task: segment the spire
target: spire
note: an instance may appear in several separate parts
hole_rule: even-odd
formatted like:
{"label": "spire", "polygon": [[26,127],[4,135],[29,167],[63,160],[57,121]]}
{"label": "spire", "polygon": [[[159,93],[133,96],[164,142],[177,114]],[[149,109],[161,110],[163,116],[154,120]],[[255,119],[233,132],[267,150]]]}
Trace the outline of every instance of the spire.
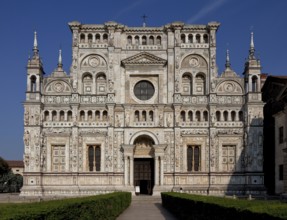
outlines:
{"label": "spire", "polygon": [[35,30],[34,35],[34,39],[33,52],[34,52],[33,57],[38,57],[38,52],[39,52],[38,48],[37,37],[37,33]]}
{"label": "spire", "polygon": [[255,52],[254,41],[253,36],[253,32],[251,32],[251,37],[250,46],[249,55],[249,59],[255,59],[255,55],[254,57]]}
{"label": "spire", "polygon": [[227,48],[226,55],[226,62],[225,66],[226,68],[230,68],[231,64],[230,63],[229,51]]}
{"label": "spire", "polygon": [[61,67],[63,66],[62,61],[62,52],[60,48],[59,50],[59,54],[58,63],[58,67],[62,68]]}

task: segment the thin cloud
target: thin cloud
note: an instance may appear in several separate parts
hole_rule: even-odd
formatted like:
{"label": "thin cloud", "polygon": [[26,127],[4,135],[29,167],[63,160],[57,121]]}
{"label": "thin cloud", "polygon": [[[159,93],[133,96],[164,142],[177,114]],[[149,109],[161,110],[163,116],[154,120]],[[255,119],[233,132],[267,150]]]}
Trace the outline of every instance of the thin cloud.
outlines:
{"label": "thin cloud", "polygon": [[118,19],[119,17],[135,8],[143,2],[143,0],[139,0],[137,1],[136,1],[133,3],[122,9],[115,15],[114,20]]}
{"label": "thin cloud", "polygon": [[186,23],[193,23],[198,20],[202,18],[208,14],[209,13],[216,10],[225,3],[228,1],[226,0],[216,0],[214,1],[213,1],[209,4],[204,7],[196,14],[190,18],[188,19]]}

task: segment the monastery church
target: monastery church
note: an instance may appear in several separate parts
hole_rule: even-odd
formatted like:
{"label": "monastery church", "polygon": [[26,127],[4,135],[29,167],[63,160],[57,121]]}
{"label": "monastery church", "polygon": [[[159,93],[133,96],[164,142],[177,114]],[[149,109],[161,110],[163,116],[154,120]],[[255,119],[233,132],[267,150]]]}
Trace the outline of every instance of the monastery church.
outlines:
{"label": "monastery church", "polygon": [[226,56],[225,71],[219,74],[216,62],[216,33],[220,25],[217,21],[203,25],[193,25],[175,22],[159,27],[130,27],[114,22],[107,22],[103,24],[85,24],[75,21],[68,24],[72,33],[72,61],[69,75],[63,69],[62,58],[60,49],[57,68],[49,75],[45,74],[39,52],[36,31],[34,38],[33,56],[28,60],[26,100],[24,102],[24,185],[21,191],[21,196],[71,196],[90,195],[116,191],[128,191],[135,193],[154,195],[164,191],[182,191],[190,193],[213,194],[243,194],[249,192],[264,193],[263,154],[263,103],[261,97],[261,89],[263,82],[260,60],[256,58],[253,37],[251,32],[250,49],[246,53],[247,57],[242,78],[232,70],[228,50]]}

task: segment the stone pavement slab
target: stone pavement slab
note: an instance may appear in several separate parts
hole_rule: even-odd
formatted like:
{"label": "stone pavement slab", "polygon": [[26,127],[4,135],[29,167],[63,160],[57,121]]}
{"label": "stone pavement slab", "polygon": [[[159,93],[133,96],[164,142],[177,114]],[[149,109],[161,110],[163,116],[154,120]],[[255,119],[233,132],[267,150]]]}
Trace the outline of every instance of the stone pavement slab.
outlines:
{"label": "stone pavement slab", "polygon": [[158,195],[157,197],[153,196],[133,196],[132,199],[131,205],[116,219],[119,220],[176,220],[176,218],[169,212],[164,208],[163,208],[161,203],[161,199]]}

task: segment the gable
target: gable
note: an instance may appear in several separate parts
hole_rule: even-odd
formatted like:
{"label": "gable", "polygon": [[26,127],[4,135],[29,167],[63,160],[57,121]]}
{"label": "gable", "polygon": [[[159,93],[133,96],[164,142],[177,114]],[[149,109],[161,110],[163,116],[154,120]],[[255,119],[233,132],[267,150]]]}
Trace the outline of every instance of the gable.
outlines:
{"label": "gable", "polygon": [[45,87],[45,90],[46,94],[49,93],[71,93],[71,86],[66,82],[62,80],[55,80],[51,82]]}
{"label": "gable", "polygon": [[142,65],[156,65],[163,66],[165,65],[167,61],[166,60],[149,53],[145,52],[144,52],[137,54],[133,56],[127,58],[121,61],[123,66]]}
{"label": "gable", "polygon": [[219,84],[216,89],[216,92],[219,94],[242,94],[243,92],[243,90],[239,83],[231,80],[227,80],[229,81],[224,81]]}

